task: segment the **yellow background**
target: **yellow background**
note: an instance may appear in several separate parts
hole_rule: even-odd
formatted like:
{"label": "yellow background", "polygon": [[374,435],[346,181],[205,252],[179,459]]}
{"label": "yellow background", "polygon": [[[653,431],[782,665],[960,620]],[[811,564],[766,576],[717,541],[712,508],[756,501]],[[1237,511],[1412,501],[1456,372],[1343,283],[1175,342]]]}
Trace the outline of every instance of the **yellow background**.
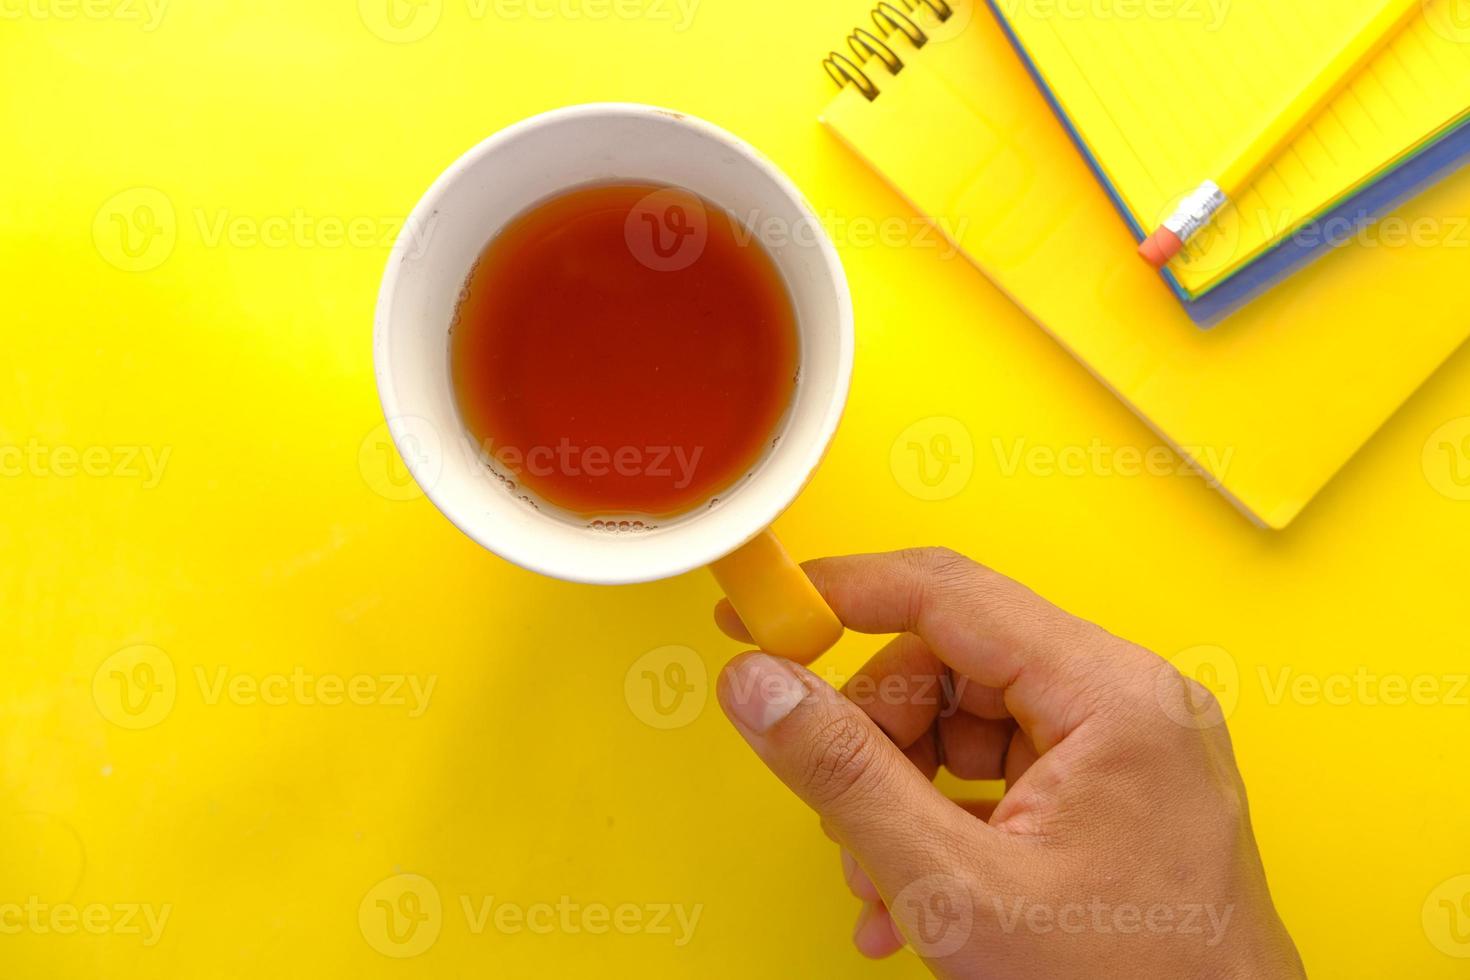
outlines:
{"label": "yellow background", "polygon": [[[709,622],[717,589],[705,573],[645,586],[599,590],[537,578],[477,548],[402,484],[401,465],[384,454],[369,346],[374,298],[391,233],[438,171],[483,136],[530,113],[571,102],[616,99],[669,104],[732,129],[783,165],[830,223],[849,274],[859,324],[851,406],[825,465],[779,528],[800,557],[943,542],[1026,581],[1060,603],[1168,655],[1214,658],[1278,904],[1316,975],[1462,977],[1470,968],[1436,901],[1470,888],[1469,708],[1453,680],[1467,669],[1466,558],[1470,539],[1470,354],[1459,352],[1286,533],[1257,530],[1194,477],[1051,471],[1044,452],[1094,447],[1116,464],[1155,444],[1148,431],[962,260],[949,253],[814,120],[833,90],[817,64],[867,7],[701,0],[687,22],[671,2],[428,0],[387,21],[385,1],[169,3],[157,21],[135,0],[6,0],[0,21],[0,100],[8,143],[0,192],[5,301],[0,447],[8,446],[0,536],[0,903],[169,909],[159,942],[129,931],[0,934],[0,972],[12,977],[535,976],[550,970],[628,975],[918,975],[911,955],[869,967],[848,946],[855,908],[817,824],[750,756],[700,682],[736,651]],[[472,929],[460,903],[699,906],[693,937]],[[220,671],[249,679],[410,675],[436,686],[420,717],[401,704],[262,703],[212,691]],[[1328,679],[1357,671],[1440,681],[1431,703],[1391,705],[1272,695],[1281,671]],[[388,958],[372,925],[376,898],[419,885],[421,875],[440,899],[437,936],[412,958]],[[693,687],[673,716],[659,715],[641,673],[676,660]],[[161,688],[143,715],[128,715],[115,679],[143,663]],[[838,676],[853,669],[880,641],[851,636],[824,662]],[[67,473],[65,448],[93,458],[98,474]],[[166,462],[155,482],[129,448]]]}

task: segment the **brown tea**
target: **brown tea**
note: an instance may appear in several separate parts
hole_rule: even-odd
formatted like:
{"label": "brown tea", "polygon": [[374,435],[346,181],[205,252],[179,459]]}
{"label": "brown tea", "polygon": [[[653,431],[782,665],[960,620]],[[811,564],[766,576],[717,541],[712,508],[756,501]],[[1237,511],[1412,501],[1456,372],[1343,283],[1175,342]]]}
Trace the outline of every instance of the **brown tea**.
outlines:
{"label": "brown tea", "polygon": [[666,517],[688,511],[731,487],[768,449],[793,395],[798,365],[798,339],[793,305],[780,273],[760,242],[718,206],[684,191],[644,184],[584,186],[538,204],[511,221],[484,249],[461,294],[451,335],[451,371],[460,414],[483,454],[533,496],[580,516],[639,515]]}

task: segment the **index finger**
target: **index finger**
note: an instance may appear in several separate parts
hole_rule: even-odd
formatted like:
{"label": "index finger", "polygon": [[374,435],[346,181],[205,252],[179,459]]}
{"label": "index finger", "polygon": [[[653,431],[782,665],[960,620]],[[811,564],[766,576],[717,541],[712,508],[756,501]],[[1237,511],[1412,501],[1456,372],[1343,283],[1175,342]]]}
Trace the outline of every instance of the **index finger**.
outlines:
{"label": "index finger", "polygon": [[1082,722],[1111,690],[1130,684],[1144,673],[1135,670],[1149,654],[1090,623],[1070,615],[1014,580],[947,549],[929,549],[818,559],[802,566],[847,628],[866,633],[913,632],[920,636],[946,665],[982,685],[1002,689],[1007,706],[1043,753]]}

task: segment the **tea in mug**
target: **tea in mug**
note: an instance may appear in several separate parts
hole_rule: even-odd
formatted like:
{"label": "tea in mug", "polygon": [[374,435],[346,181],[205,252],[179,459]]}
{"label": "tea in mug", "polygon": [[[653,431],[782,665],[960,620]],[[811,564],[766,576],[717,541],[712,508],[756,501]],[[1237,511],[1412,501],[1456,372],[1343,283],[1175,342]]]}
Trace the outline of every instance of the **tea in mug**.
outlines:
{"label": "tea in mug", "polygon": [[461,292],[450,336],[451,374],[460,415],[483,456],[535,498],[582,518],[635,515],[665,518],[692,510],[731,488],[760,460],[776,436],[797,384],[799,343],[793,303],[776,264],[755,235],[719,206],[686,191],[641,182],[584,186],[539,203],[510,221],[480,254]]}

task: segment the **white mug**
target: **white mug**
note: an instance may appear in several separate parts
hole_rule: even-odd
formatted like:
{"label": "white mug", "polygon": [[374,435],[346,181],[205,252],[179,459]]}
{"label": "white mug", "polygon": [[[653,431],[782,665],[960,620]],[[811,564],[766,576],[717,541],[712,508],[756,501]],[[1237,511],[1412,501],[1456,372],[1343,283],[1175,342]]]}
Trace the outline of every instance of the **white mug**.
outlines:
{"label": "white mug", "polygon": [[[709,565],[761,647],[806,662],[836,641],[842,626],[768,530],[810,479],[833,437],[848,394],[854,349],[853,312],[839,257],[816,216],[788,178],[744,142],[710,124],[673,111],[630,103],[574,105],[538,115],[498,132],[464,154],[424,193],[390,254],[376,308],[374,346],[377,383],[384,412],[397,448],[429,499],[465,534],[500,556],[533,571],[571,581],[609,585],[650,581]],[[788,286],[799,334],[799,373],[792,400],[773,445],[748,474],[710,505],[642,529],[574,519],[532,505],[493,472],[460,419],[451,383],[449,332],[461,288],[489,240],[528,207],[575,187],[606,182],[643,182],[680,188],[719,205],[762,241]]]}

